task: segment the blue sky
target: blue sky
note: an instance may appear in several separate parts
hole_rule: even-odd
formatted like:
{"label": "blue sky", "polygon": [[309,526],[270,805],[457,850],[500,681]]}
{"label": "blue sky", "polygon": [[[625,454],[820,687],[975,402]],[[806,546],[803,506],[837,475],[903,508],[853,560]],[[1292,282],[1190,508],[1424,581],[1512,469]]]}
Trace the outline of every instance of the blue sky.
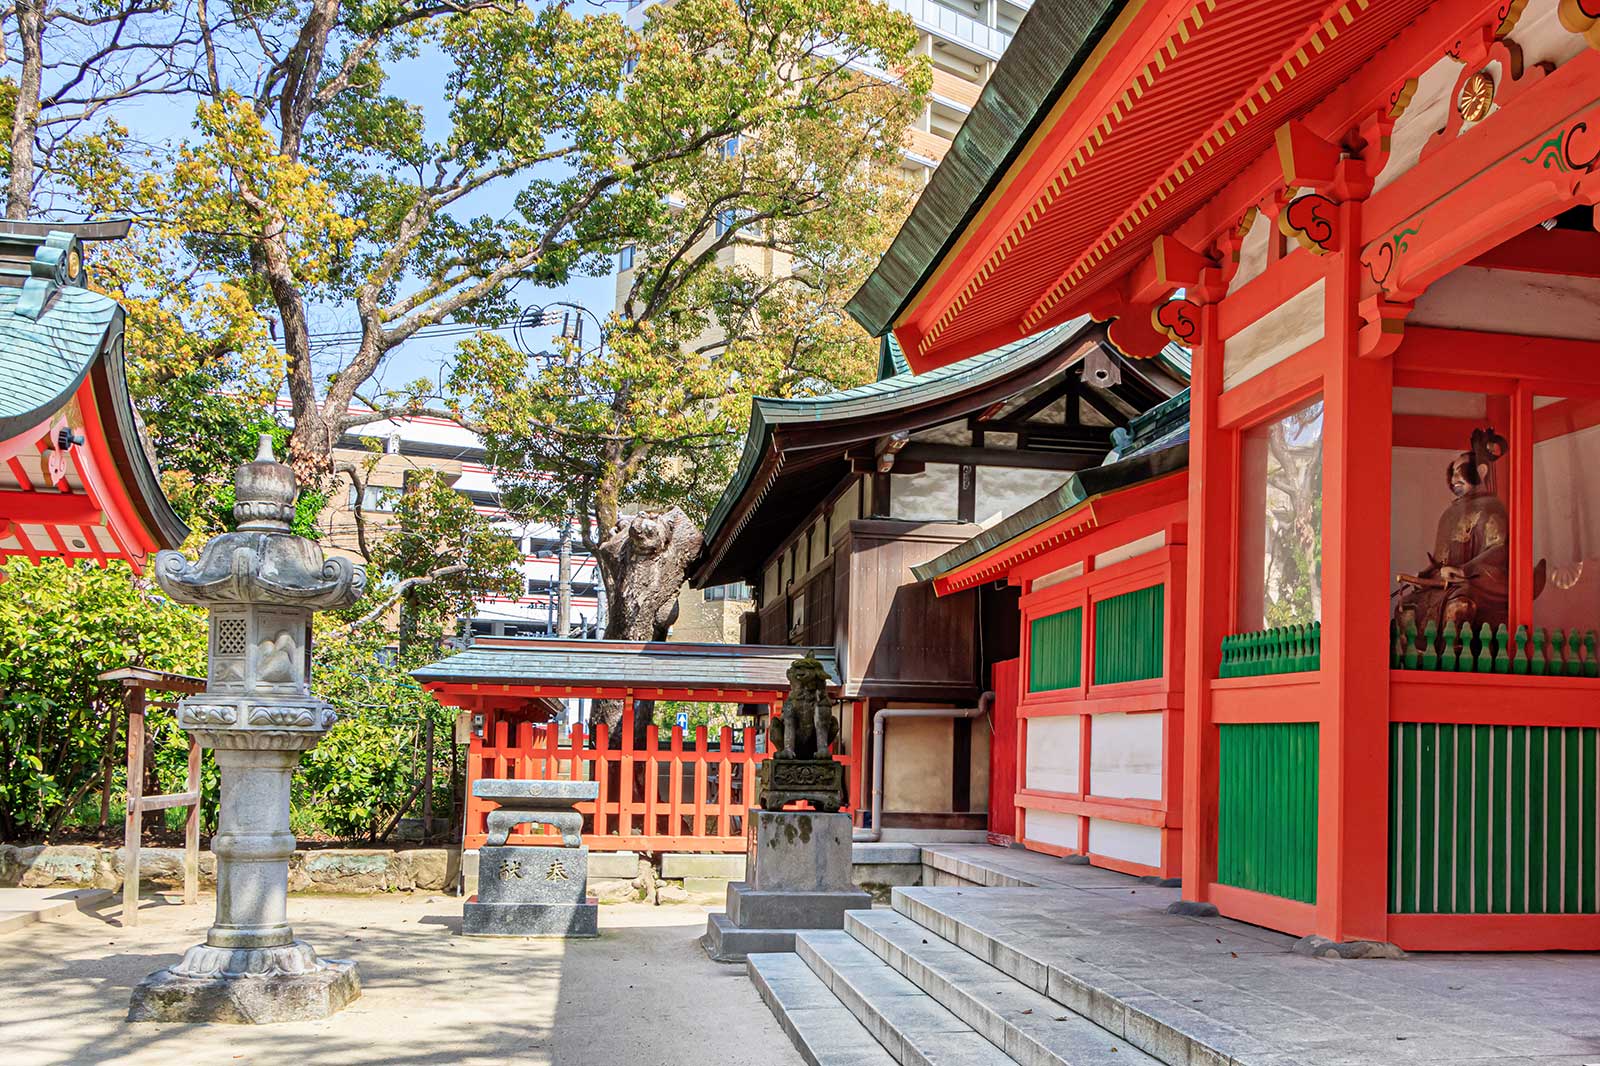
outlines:
{"label": "blue sky", "polygon": [[[427,49],[418,57],[389,65],[392,89],[422,107],[430,136],[438,140],[447,134],[447,106],[444,91],[447,63],[437,50]],[[436,380],[450,360],[459,337],[417,337],[390,354],[374,384],[397,386],[420,377]],[[192,131],[193,101],[179,98],[151,98],[125,110],[119,116],[139,138],[152,142],[171,142],[188,135]],[[525,282],[515,293],[519,304],[526,306],[560,300],[577,302],[604,318],[614,304],[614,273],[599,277],[578,278],[559,288],[536,289]],[[520,187],[514,181],[501,183],[461,203],[462,212],[472,215],[508,212]],[[310,308],[312,333],[335,333],[353,329],[356,324],[353,307],[323,304]],[[573,6],[579,11],[606,11],[618,14],[626,9],[625,2],[595,3],[582,0]],[[350,349],[331,346],[318,358],[319,368],[334,369]]]}

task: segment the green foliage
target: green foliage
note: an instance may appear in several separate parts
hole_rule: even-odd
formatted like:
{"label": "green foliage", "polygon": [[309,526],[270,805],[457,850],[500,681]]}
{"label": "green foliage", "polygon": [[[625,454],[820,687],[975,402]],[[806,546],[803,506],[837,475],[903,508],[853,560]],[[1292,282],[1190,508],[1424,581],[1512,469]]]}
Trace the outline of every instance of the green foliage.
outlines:
{"label": "green foliage", "polygon": [[[652,9],[642,30],[619,38],[631,72],[568,116],[579,153],[568,157],[572,182],[535,183],[523,202],[541,218],[566,209],[570,194],[595,188],[600,196],[574,219],[557,274],[582,268],[585,249],[635,249],[635,264],[600,350],[558,352],[553,360],[532,363],[498,336],[481,335],[462,344],[451,385],[465,419],[482,429],[509,508],[532,517],[579,516],[584,542],[592,550],[628,504],[675,505],[701,520],[728,479],[753,397],[821,391],[870,379],[877,347],[839,311],[890,240],[912,196],[897,163],[907,123],[921,106],[930,81],[910,20],[880,4],[843,0],[684,0]],[[536,87],[544,58],[526,47],[531,16],[487,12],[452,25],[450,41],[478,59],[494,56],[493,76]],[[899,85],[863,74],[850,64],[902,72]]]}
{"label": "green foliage", "polygon": [[688,725],[684,732],[685,745],[692,744],[697,727],[706,726],[708,742],[716,743],[723,727],[730,727],[737,738],[745,727],[754,724],[752,719],[740,713],[740,705],[736,703],[663,700],[655,702],[653,720],[659,731],[659,738],[662,745],[668,744],[679,712],[688,713]]}
{"label": "green foliage", "polygon": [[[295,780],[293,802],[297,832],[317,832],[344,839],[375,840],[386,831],[423,777],[427,722],[433,722],[435,743],[434,810],[442,816],[449,802],[453,709],[442,706],[405,672],[437,656],[432,648],[410,661],[392,657],[384,632],[370,627],[353,633],[330,622],[319,627],[312,646],[315,689],[338,708],[340,719],[319,744],[304,756]],[[422,809],[419,797],[410,809],[415,816]]]}
{"label": "green foliage", "polygon": [[122,705],[119,685],[98,680],[99,673],[129,665],[190,674],[204,673],[205,625],[203,612],[171,603],[119,562],[103,569],[88,563],[69,565],[51,559],[36,565],[16,558],[0,567],[0,831],[6,837],[53,831],[97,782],[103,749],[121,732]]}
{"label": "green foliage", "polygon": [[520,549],[502,533],[496,531],[467,496],[455,491],[438,470],[413,470],[395,501],[393,515],[370,552],[371,572],[382,577],[377,586],[353,611],[354,618],[370,614],[374,604],[398,595],[402,612],[401,644],[408,650],[419,635],[429,637],[428,646],[435,647],[458,615],[469,613],[473,600],[491,594],[514,596],[521,592]]}

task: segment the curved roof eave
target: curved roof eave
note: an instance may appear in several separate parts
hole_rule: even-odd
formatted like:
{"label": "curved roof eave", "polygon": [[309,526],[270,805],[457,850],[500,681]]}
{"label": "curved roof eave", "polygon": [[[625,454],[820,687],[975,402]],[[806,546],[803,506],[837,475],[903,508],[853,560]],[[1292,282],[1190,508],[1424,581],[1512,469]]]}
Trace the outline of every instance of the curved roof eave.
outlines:
{"label": "curved roof eave", "polygon": [[876,268],[847,304],[847,311],[874,337],[887,332],[980,210],[1058,98],[1074,80],[1117,17],[1132,0],[1036,0],[902,228]]}
{"label": "curved roof eave", "polygon": [[870,419],[907,406],[928,403],[980,387],[1028,365],[1052,351],[1092,324],[1086,315],[1051,328],[1027,338],[923,374],[895,376],[822,396],[803,398],[754,398],[750,422],[740,461],[729,484],[708,517],[703,535],[708,547],[718,535],[740,498],[749,490],[760,467],[768,458],[775,429],[780,425],[836,423]]}

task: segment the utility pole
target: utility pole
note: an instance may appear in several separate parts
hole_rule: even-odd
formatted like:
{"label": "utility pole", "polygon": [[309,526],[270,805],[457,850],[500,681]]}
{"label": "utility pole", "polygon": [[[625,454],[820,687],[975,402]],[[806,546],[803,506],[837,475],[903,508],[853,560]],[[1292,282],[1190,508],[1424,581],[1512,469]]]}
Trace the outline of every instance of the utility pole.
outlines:
{"label": "utility pole", "polygon": [[571,608],[572,558],[572,522],[569,518],[564,520],[560,531],[558,562],[557,636],[564,638],[569,635],[569,621]]}

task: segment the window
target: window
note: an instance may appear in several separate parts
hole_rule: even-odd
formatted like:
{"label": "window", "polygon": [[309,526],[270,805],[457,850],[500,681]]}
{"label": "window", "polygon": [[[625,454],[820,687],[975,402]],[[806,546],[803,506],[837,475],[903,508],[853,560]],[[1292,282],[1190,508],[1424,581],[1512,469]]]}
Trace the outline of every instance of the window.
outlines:
{"label": "window", "polygon": [[1588,632],[1600,626],[1600,489],[1593,487],[1594,471],[1600,468],[1600,400],[1537,395],[1533,400],[1533,625],[1542,629]]}
{"label": "window", "polygon": [[1421,650],[1429,624],[1442,634],[1450,624],[1468,624],[1476,634],[1485,623],[1492,630],[1509,621],[1511,523],[1508,510],[1514,463],[1506,460],[1511,413],[1510,395],[1431,388],[1401,387],[1394,389],[1390,535],[1393,614],[1401,626],[1415,625]]}
{"label": "window", "polygon": [[737,156],[740,143],[738,135],[734,135],[722,143],[721,150],[721,154],[724,159],[731,159]]}
{"label": "window", "polygon": [[[393,513],[400,491],[394,487],[375,486],[369,485],[360,496],[360,508],[363,512],[374,513]],[[353,483],[347,487],[347,509],[354,511],[357,507],[357,489]]]}
{"label": "window", "polygon": [[635,246],[629,244],[620,251],[618,259],[620,271],[627,271],[634,268],[635,260]]}
{"label": "window", "polygon": [[751,591],[748,585],[742,582],[732,583],[708,587],[702,591],[705,601],[746,601],[752,598]]}
{"label": "window", "polygon": [[720,237],[735,227],[736,220],[736,212],[732,209],[724,209],[716,213],[715,228],[715,236]]}
{"label": "window", "polygon": [[1244,631],[1315,622],[1321,620],[1323,403],[1321,397],[1277,419],[1245,431],[1241,436],[1241,513],[1238,568],[1239,592],[1237,629]]}

